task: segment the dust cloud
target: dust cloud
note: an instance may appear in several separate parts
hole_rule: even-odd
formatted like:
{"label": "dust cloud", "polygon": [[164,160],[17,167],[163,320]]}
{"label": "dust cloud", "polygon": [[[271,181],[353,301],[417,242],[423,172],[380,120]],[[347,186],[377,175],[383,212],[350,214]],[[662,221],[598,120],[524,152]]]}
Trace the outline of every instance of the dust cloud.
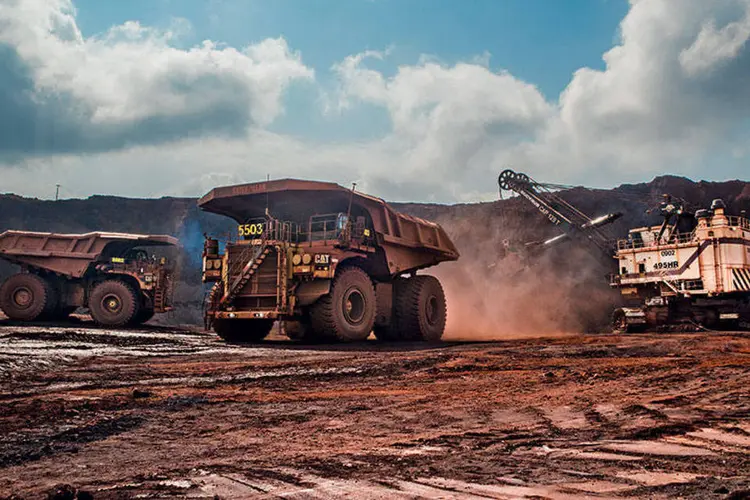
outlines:
{"label": "dust cloud", "polygon": [[[602,331],[609,327],[609,320],[616,296],[607,284],[607,274],[612,261],[603,256],[592,255],[583,244],[567,243],[547,251],[536,258],[524,260],[519,252],[504,250],[506,241],[513,242],[514,250],[522,247],[522,242],[544,239],[557,233],[545,220],[539,220],[538,214],[511,200],[501,205],[482,204],[436,208],[439,212],[415,214],[442,224],[462,255],[457,262],[443,263],[424,272],[438,277],[444,287],[448,304],[448,321],[444,340],[488,340],[555,336],[592,331]],[[186,222],[179,236],[184,243],[177,260],[179,269],[174,296],[175,310],[154,320],[162,324],[201,325],[203,321],[203,302],[210,286],[200,283],[200,254],[205,226]]]}
{"label": "dust cloud", "polygon": [[426,272],[439,278],[445,290],[448,307],[448,317],[444,340],[488,340],[566,335],[607,329],[616,298],[607,283],[610,262],[603,256],[591,253],[579,243],[565,243],[538,256],[524,259],[521,252],[504,250],[504,240],[529,241],[529,235],[504,227],[482,233],[475,230],[475,226],[466,227],[464,221],[444,220],[442,223],[458,246],[462,257],[456,262],[442,264]]}

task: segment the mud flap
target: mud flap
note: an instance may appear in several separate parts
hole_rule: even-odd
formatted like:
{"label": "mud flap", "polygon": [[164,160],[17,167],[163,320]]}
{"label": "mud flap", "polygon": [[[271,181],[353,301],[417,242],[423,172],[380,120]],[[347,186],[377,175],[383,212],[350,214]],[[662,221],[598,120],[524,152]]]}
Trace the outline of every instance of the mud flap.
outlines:
{"label": "mud flap", "polygon": [[302,307],[311,305],[321,297],[329,293],[331,288],[331,280],[327,279],[317,279],[312,281],[302,283],[298,285],[295,292],[296,300],[296,305]]}

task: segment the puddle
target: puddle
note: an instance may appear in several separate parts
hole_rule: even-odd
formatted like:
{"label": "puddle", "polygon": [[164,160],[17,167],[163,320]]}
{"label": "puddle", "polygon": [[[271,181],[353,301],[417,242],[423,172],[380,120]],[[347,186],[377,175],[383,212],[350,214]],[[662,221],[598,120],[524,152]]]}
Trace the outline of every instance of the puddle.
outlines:
{"label": "puddle", "polygon": [[571,483],[564,483],[556,485],[560,488],[571,490],[576,490],[588,493],[620,493],[632,490],[634,487],[630,485],[608,481],[601,481],[594,480],[590,481]]}
{"label": "puddle", "polygon": [[398,455],[406,456],[419,455],[425,455],[445,452],[446,448],[442,447],[432,446],[422,446],[420,447],[403,449],[391,448],[385,448],[384,450],[393,454]]}
{"label": "puddle", "polygon": [[605,445],[601,447],[608,450],[630,453],[634,453],[650,455],[675,456],[715,456],[715,452],[701,448],[667,443],[659,441],[640,441],[636,442],[619,442]]}
{"label": "puddle", "polygon": [[688,436],[704,440],[721,442],[722,443],[742,447],[750,447],[750,436],[745,436],[738,434],[731,433],[709,428],[705,428],[694,432],[687,433]]}
{"label": "puddle", "polygon": [[[456,480],[439,478],[421,478],[411,482],[401,481],[397,483],[402,490],[409,491],[415,484],[427,486],[443,490],[437,498],[460,498],[476,496],[482,498],[539,498],[564,500],[585,498],[578,494],[568,494],[553,486],[540,485],[536,486],[517,486],[509,485],[505,486],[489,485],[483,485]],[[430,497],[434,498],[437,492],[433,492]]]}
{"label": "puddle", "polygon": [[545,417],[549,419],[554,426],[562,430],[580,429],[588,427],[588,422],[583,414],[574,410],[567,406],[563,406],[552,409],[554,410],[544,412]]}
{"label": "puddle", "polygon": [[587,460],[621,461],[638,461],[642,459],[642,457],[630,455],[625,455],[612,453],[593,451],[567,450],[563,450],[555,454],[556,458],[560,456],[567,458]]}
{"label": "puddle", "polygon": [[632,473],[620,472],[615,475],[621,478],[636,482],[642,485],[652,487],[673,484],[680,484],[689,483],[701,476],[695,474],[676,472],[666,473],[668,472],[644,472]]}

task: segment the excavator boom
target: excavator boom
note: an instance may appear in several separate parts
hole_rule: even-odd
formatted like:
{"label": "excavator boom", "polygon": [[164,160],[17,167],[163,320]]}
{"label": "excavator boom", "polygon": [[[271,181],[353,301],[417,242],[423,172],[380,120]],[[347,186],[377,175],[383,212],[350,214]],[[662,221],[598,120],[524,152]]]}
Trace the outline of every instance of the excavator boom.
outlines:
{"label": "excavator boom", "polygon": [[614,245],[612,239],[600,231],[601,227],[608,225],[622,217],[622,213],[613,213],[591,218],[558,195],[553,191],[565,186],[539,183],[525,174],[506,169],[497,177],[501,195],[503,190],[514,192],[526,199],[534,206],[554,225],[562,228],[562,233],[545,241],[528,243],[527,247],[548,248],[573,238],[587,241],[609,256],[614,253]]}

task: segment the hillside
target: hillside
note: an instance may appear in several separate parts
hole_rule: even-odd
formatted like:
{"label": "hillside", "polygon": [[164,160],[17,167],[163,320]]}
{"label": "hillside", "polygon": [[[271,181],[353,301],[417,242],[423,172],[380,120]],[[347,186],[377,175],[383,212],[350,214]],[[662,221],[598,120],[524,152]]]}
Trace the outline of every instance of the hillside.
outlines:
{"label": "hillside", "polygon": [[[492,336],[505,332],[516,334],[599,326],[614,297],[604,279],[610,262],[597,260],[584,250],[573,246],[561,247],[537,263],[532,270],[519,273],[518,263],[512,259],[498,260],[503,240],[528,241],[551,236],[556,230],[523,199],[512,198],[488,203],[445,205],[410,203],[393,204],[398,210],[441,223],[463,254],[459,262],[441,265],[433,271],[444,283],[450,301],[449,330],[460,336]],[[13,229],[58,232],[84,232],[96,230],[171,234],[181,239],[184,249],[180,258],[181,284],[177,300],[186,303],[176,320],[198,322],[200,318],[199,302],[204,291],[200,283],[200,256],[204,234],[231,234],[234,230],[233,220],[199,211],[193,198],[132,199],[108,196],[94,196],[84,200],[47,201],[0,194],[0,230]],[[738,214],[743,210],[750,210],[750,183],[741,181],[715,182],[695,182],[681,177],[663,176],[646,183],[625,185],[609,190],[570,189],[562,193],[564,198],[589,215],[621,211],[626,215],[607,230],[614,236],[623,237],[629,228],[659,221],[645,212],[657,204],[664,192],[685,199],[693,209],[709,206],[713,199],[722,197],[731,213]],[[0,262],[0,274],[10,273],[10,266]]]}

